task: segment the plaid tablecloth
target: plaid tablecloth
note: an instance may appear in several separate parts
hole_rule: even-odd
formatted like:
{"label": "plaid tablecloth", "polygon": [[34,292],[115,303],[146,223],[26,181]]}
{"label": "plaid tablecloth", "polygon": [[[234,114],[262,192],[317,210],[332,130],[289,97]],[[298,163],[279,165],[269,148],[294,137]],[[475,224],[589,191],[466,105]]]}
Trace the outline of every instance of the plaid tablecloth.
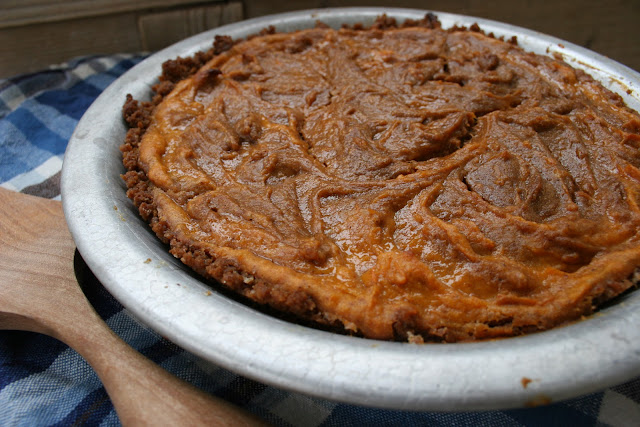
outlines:
{"label": "plaid tablecloth", "polygon": [[[603,426],[640,426],[640,377],[594,394],[539,408],[483,412],[404,412],[361,407],[326,401],[264,385],[212,365],[181,349],[135,321],[128,313],[97,281],[87,291],[90,300],[110,327],[133,347],[169,371],[205,390],[243,407],[275,425],[286,426],[483,425],[494,426]],[[143,58],[143,56],[118,55],[81,58],[41,72],[0,81],[0,185],[8,189],[54,199],[60,199],[59,178],[66,145],[77,123],[89,105],[112,81]],[[99,379],[85,361],[74,351],[54,339],[32,333],[0,330],[0,426],[97,425],[120,425],[117,416]]]}

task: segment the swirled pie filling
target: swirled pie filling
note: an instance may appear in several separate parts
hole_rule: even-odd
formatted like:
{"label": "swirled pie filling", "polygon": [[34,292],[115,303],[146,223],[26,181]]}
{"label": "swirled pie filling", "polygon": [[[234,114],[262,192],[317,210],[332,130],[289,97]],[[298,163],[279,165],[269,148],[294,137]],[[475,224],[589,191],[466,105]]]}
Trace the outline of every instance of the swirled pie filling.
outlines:
{"label": "swirled pie filling", "polygon": [[372,26],[335,29],[324,26],[284,34],[268,30],[240,42],[219,36],[210,51],[166,62],[152,102],[136,101],[129,96],[122,112],[130,128],[122,149],[129,195],[159,238],[169,244],[171,253],[201,274],[258,303],[331,328],[372,339],[451,342],[511,336],[555,327],[594,312],[597,306],[637,284],[640,261],[640,116],[587,74],[557,59],[526,52],[513,40],[500,40],[473,27],[444,29],[432,14],[400,25],[383,16]]}

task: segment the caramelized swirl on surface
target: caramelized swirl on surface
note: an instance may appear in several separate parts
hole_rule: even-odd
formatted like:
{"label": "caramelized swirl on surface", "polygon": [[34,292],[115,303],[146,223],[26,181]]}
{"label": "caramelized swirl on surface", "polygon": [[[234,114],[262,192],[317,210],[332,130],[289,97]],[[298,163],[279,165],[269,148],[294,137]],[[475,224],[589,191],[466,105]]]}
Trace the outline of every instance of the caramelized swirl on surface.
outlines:
{"label": "caramelized swirl on surface", "polygon": [[451,341],[507,336],[552,327],[591,312],[595,305],[624,291],[640,261],[640,149],[640,117],[587,75],[553,59],[523,52],[519,47],[473,31],[440,29],[411,27],[363,30],[318,28],[286,34],[267,34],[228,46],[195,74],[177,83],[154,110],[141,142],[127,147],[137,158],[129,163],[129,193],[160,237],[171,243],[173,253],[203,275],[217,279],[249,298],[318,322],[340,326],[369,338]]}

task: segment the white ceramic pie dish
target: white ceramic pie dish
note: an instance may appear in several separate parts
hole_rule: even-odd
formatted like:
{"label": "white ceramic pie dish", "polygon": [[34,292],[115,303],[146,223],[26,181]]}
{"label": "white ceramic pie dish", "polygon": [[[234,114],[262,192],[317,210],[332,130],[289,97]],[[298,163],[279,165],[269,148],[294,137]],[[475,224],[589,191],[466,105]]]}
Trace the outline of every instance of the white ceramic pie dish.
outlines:
{"label": "white ceramic pie dish", "polygon": [[[416,410],[472,410],[517,407],[557,401],[595,391],[640,376],[640,292],[631,292],[612,305],[584,321],[545,332],[520,337],[476,343],[413,345],[342,336],[278,320],[248,307],[214,290],[169,253],[166,247],[156,238],[125,194],[127,188],[119,175],[124,172],[119,149],[127,129],[120,112],[127,92],[137,99],[148,99],[165,60],[207,49],[217,33],[240,39],[272,24],[280,31],[311,27],[319,20],[333,26],[354,22],[371,23],[382,12],[401,20],[422,18],[427,11],[385,8],[341,8],[304,11],[268,16],[232,24],[189,38],[155,54],[128,71],[104,91],[83,116],[68,145],[62,173],[62,197],[66,219],[80,253],[99,280],[135,316],[162,335],[204,359],[261,382],[331,400],[386,408]],[[582,68],[625,99],[630,107],[640,111],[640,74],[609,59],[569,43],[525,29],[478,18],[435,12],[444,26],[479,24],[483,30],[508,38],[514,35],[526,50],[544,54],[558,54],[575,67]]]}

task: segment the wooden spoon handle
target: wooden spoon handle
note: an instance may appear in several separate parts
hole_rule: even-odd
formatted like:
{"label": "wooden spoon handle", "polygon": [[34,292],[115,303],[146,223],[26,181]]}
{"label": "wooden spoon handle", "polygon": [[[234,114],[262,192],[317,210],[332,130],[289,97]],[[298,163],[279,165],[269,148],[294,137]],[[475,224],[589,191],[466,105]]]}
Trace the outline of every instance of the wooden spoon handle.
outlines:
{"label": "wooden spoon handle", "polygon": [[221,425],[261,425],[261,421],[225,401],[205,393],[165,371],[122,341],[104,322],[89,303],[77,283],[73,267],[74,245],[66,225],[60,202],[15,193],[0,188],[0,328],[27,330],[48,334],[64,342],[81,354],[95,370],[102,381],[123,425]]}
{"label": "wooden spoon handle", "polygon": [[[101,320],[85,324],[86,331],[81,335],[76,335],[72,332],[65,337],[96,371],[109,395],[123,425],[142,425],[157,426],[199,425],[234,426],[261,425],[260,421],[223,400],[214,397],[175,377],[134,350],[113,333]],[[91,340],[87,342],[87,336],[91,336]]]}

